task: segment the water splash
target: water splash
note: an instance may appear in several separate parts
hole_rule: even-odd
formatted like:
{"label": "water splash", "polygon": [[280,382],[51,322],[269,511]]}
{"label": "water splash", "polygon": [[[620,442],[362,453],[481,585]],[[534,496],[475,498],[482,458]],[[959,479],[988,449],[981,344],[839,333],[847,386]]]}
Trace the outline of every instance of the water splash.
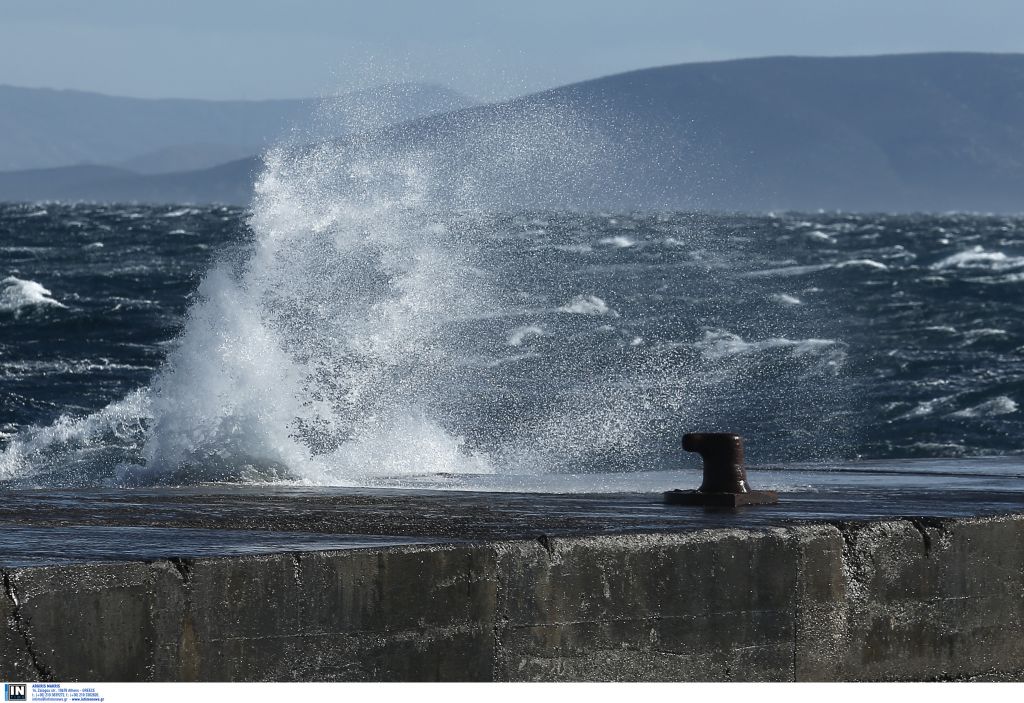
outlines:
{"label": "water splash", "polygon": [[[396,149],[372,136],[357,141],[283,144],[266,154],[249,224],[255,237],[244,257],[224,260],[204,277],[175,348],[150,387],[141,463],[119,465],[115,480],[126,483],[193,482],[206,480],[291,481],[337,485],[373,483],[375,477],[445,473],[489,473],[495,471],[495,456],[468,444],[451,409],[452,399],[478,392],[462,370],[473,353],[459,327],[467,321],[502,314],[500,301],[490,294],[488,275],[476,260],[477,241],[490,235],[484,209],[498,206],[516,189],[508,185],[528,175],[535,186],[547,176],[576,167],[593,146],[574,150],[566,140],[558,162],[543,148],[571,131],[571,115],[544,107],[474,132],[466,145],[433,144],[430,149]],[[551,178],[565,188],[566,178]]]}
{"label": "water splash", "polygon": [[[20,433],[0,456],[0,479],[53,485],[284,481],[326,485],[395,485],[422,475],[462,477],[498,473],[528,476],[543,472],[631,471],[664,468],[666,455],[675,458],[679,428],[728,420],[728,406],[743,407],[755,372],[833,373],[844,357],[841,345],[825,340],[760,335],[757,324],[700,341],[702,317],[714,317],[716,303],[695,299],[694,310],[665,310],[645,321],[647,301],[595,288],[577,271],[559,267],[559,255],[646,256],[647,243],[634,233],[559,242],[542,257],[508,266],[509,219],[494,213],[522,210],[522,203],[556,205],[577,186],[587,192],[601,177],[601,159],[614,159],[602,139],[564,106],[536,105],[516,110],[498,106],[464,116],[458,142],[446,142],[454,117],[436,117],[406,142],[386,130],[343,142],[293,140],[266,153],[249,222],[252,238],[242,250],[224,256],[204,277],[169,356],[149,387],[90,416]],[[671,234],[687,279],[676,282],[699,296],[738,291],[720,283],[734,272],[723,241],[709,241],[699,226]],[[792,403],[795,393],[762,398],[751,411],[770,418]],[[544,293],[532,300],[522,289],[522,277],[542,276]],[[560,231],[573,232],[572,214],[528,216],[528,223],[557,217]],[[698,336],[688,344],[666,340],[666,333]]]}

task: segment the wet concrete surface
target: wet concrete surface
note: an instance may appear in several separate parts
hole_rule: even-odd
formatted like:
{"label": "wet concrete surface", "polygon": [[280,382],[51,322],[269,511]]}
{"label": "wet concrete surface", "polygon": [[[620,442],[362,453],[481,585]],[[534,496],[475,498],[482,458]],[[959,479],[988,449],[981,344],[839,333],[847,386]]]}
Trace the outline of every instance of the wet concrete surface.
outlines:
{"label": "wet concrete surface", "polygon": [[[893,518],[941,519],[1024,513],[1024,459],[1010,459],[879,462],[780,469],[766,467],[750,469],[753,487],[780,490],[779,505],[720,509],[665,505],[660,498],[663,490],[694,487],[700,473],[688,471],[577,477],[425,477],[408,487],[349,488],[219,485],[123,489],[7,490],[0,511],[0,567],[82,562],[145,560],[349,549],[416,544],[458,543],[551,537],[682,532],[713,528],[760,528],[815,522],[837,524]],[[543,492],[524,492],[526,486]]]}

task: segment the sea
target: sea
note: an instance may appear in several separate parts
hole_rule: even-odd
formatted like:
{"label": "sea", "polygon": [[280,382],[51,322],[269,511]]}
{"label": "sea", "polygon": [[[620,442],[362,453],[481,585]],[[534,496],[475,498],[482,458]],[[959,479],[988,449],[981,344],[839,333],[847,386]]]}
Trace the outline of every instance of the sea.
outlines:
{"label": "sea", "polygon": [[181,205],[0,203],[0,485],[15,487],[141,486],[216,483],[328,486],[394,486],[424,476],[460,478],[514,474],[524,487],[545,476],[624,474],[676,469],[683,459],[680,437],[689,431],[731,431],[745,437],[748,461],[765,465],[1021,455],[1024,436],[1024,217],[975,214],[856,214],[839,212],[742,214],[494,209],[439,203],[430,197],[424,174],[408,163],[365,164],[344,174],[361,185],[340,191],[319,165],[286,168],[269,161],[251,208]]}

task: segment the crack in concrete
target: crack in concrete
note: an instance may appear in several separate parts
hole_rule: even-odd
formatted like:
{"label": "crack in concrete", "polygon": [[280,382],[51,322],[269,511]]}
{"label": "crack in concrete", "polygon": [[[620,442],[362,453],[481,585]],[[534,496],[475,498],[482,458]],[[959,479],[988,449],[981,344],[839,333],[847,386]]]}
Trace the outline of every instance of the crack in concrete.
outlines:
{"label": "crack in concrete", "polygon": [[41,681],[48,681],[52,679],[52,671],[41,662],[22,614],[22,610],[15,585],[8,572],[3,572],[3,582],[5,594],[12,605],[11,617],[15,630],[23,639],[30,663]]}
{"label": "crack in concrete", "polygon": [[[948,541],[949,531],[948,521],[940,518],[916,517],[918,518],[906,518],[907,522],[919,532],[923,539],[926,556],[930,556],[934,547],[941,546],[944,541]],[[939,544],[937,545],[930,530],[938,533],[939,540]]]}
{"label": "crack in concrete", "polygon": [[917,518],[908,518],[907,521],[920,535],[923,541],[925,556],[930,558],[932,546],[932,538],[927,529],[928,526],[923,519]]}
{"label": "crack in concrete", "polygon": [[187,559],[179,557],[172,557],[167,560],[170,565],[178,572],[182,579],[184,585],[188,588],[191,584],[192,572],[193,566],[191,561]]}

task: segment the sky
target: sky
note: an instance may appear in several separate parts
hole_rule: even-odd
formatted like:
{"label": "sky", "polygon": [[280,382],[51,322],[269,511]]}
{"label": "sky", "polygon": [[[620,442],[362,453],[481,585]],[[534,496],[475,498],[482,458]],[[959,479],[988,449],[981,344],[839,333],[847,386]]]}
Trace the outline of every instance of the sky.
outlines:
{"label": "sky", "polygon": [[0,0],[0,83],[36,87],[68,88],[139,97],[188,97],[212,99],[254,99],[308,97],[398,81],[424,81],[445,84],[480,100],[497,99],[604,75],[657,65],[771,55],[831,56],[932,51],[1024,52],[1024,3],[1020,0],[660,0],[516,0],[508,3],[491,0],[277,0]]}

